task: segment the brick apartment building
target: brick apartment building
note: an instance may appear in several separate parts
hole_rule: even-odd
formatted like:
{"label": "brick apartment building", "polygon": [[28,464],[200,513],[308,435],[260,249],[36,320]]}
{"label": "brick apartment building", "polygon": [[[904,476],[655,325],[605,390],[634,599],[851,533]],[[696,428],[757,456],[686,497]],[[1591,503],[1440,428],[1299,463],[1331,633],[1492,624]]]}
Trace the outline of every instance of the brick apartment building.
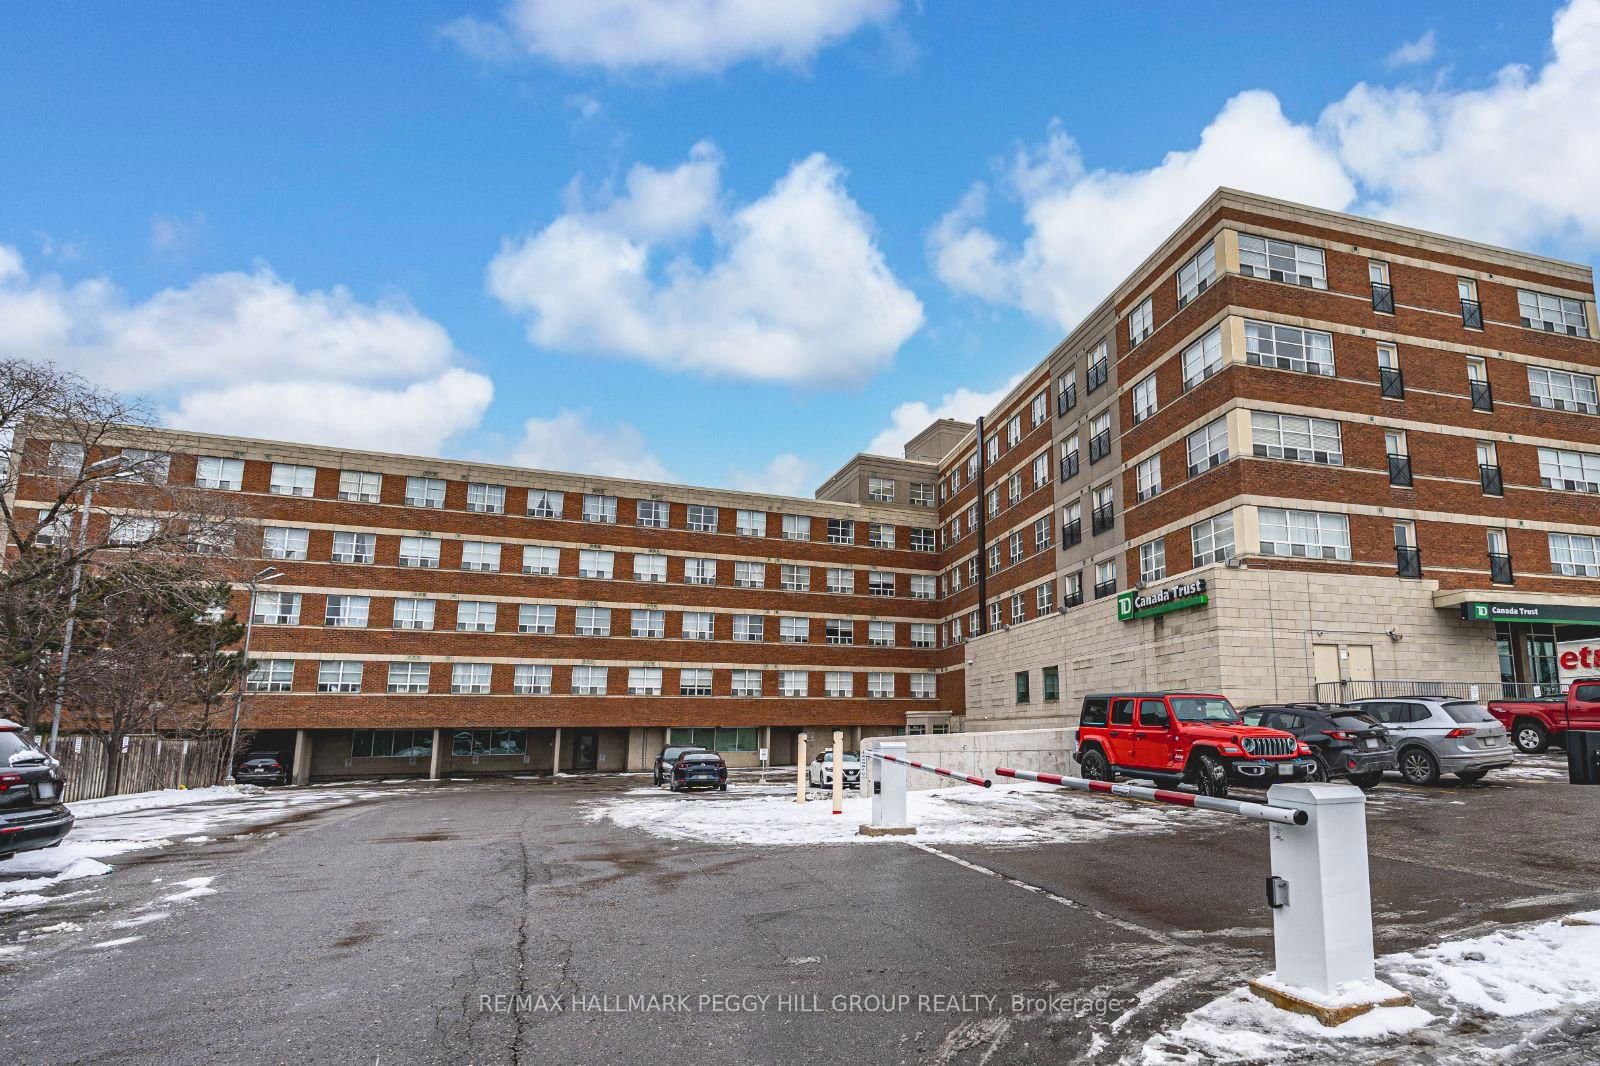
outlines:
{"label": "brick apartment building", "polygon": [[[1197,687],[1248,699],[1304,698],[1375,678],[1452,679],[1489,685],[1557,682],[1563,646],[1600,638],[1600,340],[1589,268],[1223,189],[1209,199],[978,424],[938,421],[895,456],[856,455],[809,500],[161,430],[126,442],[170,454],[169,478],[235,494],[264,526],[264,559],[284,574],[255,595],[249,720],[260,748],[294,752],[300,777],[643,768],[669,738],[717,746],[736,764],[792,761],[797,732],[865,734],[1066,724],[1083,692],[1108,687]],[[49,441],[25,444],[18,504],[41,501]]]}

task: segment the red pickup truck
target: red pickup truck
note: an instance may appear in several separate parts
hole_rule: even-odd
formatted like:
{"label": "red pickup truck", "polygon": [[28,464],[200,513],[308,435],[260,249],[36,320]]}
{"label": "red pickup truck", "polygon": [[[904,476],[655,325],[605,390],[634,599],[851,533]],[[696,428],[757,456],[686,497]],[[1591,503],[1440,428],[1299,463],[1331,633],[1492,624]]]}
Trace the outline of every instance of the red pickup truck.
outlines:
{"label": "red pickup truck", "polygon": [[1586,679],[1572,682],[1564,700],[1510,700],[1492,701],[1487,704],[1488,711],[1507,728],[1516,747],[1524,753],[1535,754],[1543,752],[1555,741],[1565,744],[1564,734],[1570,730],[1600,730],[1600,679]]}

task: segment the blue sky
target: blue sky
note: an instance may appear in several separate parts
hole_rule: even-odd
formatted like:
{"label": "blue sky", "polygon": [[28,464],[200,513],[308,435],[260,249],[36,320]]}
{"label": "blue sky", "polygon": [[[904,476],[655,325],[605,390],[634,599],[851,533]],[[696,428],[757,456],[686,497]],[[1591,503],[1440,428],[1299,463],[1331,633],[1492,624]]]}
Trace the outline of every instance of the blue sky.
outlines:
{"label": "blue sky", "polygon": [[645,0],[353,3],[76,4],[12,0],[0,23],[0,352],[55,360],[150,401],[171,423],[203,429],[805,493],[857,449],[890,449],[935,413],[969,417],[1036,360],[1219,182],[1589,261],[1600,238],[1600,150],[1584,132],[1600,102],[1600,0],[1558,4],[1120,5],[819,0],[775,7],[752,0]]}

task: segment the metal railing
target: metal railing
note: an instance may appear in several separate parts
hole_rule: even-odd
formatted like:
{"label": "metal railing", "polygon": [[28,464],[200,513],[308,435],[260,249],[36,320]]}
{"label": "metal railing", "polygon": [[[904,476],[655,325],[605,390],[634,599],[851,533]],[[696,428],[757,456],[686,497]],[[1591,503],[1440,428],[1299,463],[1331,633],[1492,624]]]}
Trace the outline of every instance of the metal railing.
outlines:
{"label": "metal railing", "polygon": [[1464,681],[1408,679],[1381,679],[1377,680],[1348,680],[1316,683],[1313,687],[1313,696],[1318,703],[1347,703],[1353,700],[1379,698],[1433,697],[1484,703],[1499,700],[1560,698],[1565,690],[1557,683],[1470,682]]}
{"label": "metal railing", "polygon": [[1388,471],[1390,484],[1395,486],[1406,487],[1412,486],[1413,482],[1411,464],[1409,455],[1390,453],[1388,457]]}
{"label": "metal railing", "polygon": [[1495,584],[1506,585],[1514,585],[1514,576],[1512,560],[1509,554],[1491,552],[1489,555],[1491,582]]}
{"label": "metal railing", "polygon": [[1472,380],[1470,384],[1471,405],[1474,410],[1487,412],[1494,410],[1493,393],[1491,383],[1487,381]]}
{"label": "metal railing", "polygon": [[1096,507],[1092,512],[1092,531],[1095,536],[1113,529],[1115,522],[1114,506],[1109,504]]}
{"label": "metal railing", "polygon": [[1463,323],[1465,327],[1473,329],[1483,329],[1483,323],[1481,306],[1478,300],[1461,299],[1460,303]]}
{"label": "metal railing", "polygon": [[1057,398],[1057,413],[1064,416],[1077,405],[1077,387],[1075,383],[1063,390],[1058,391]]}
{"label": "metal railing", "polygon": [[1398,577],[1417,579],[1422,576],[1422,567],[1419,547],[1397,546],[1395,550],[1397,563],[1397,573]]}
{"label": "metal railing", "polygon": [[1110,430],[1104,430],[1091,437],[1089,444],[1089,455],[1091,463],[1099,460],[1109,455],[1110,445]]}
{"label": "metal railing", "polygon": [[1480,464],[1480,483],[1483,494],[1489,496],[1504,496],[1503,474],[1501,468],[1496,464]]}
{"label": "metal railing", "polygon": [[1388,314],[1394,314],[1394,303],[1392,285],[1385,283],[1371,282],[1372,306],[1375,311]]}
{"label": "metal railing", "polygon": [[1077,452],[1072,452],[1061,457],[1059,464],[1059,473],[1061,482],[1066,482],[1079,473],[1080,467],[1079,456]]}
{"label": "metal railing", "polygon": [[1087,390],[1092,393],[1100,386],[1106,383],[1109,373],[1108,362],[1102,362],[1089,365],[1087,375]]}
{"label": "metal railing", "polygon": [[1082,527],[1081,520],[1074,520],[1063,524],[1061,540],[1061,545],[1063,549],[1075,546],[1082,542]]}
{"label": "metal railing", "polygon": [[1107,581],[1096,583],[1094,587],[1094,598],[1101,599],[1113,594],[1117,591],[1117,583],[1115,578]]}
{"label": "metal railing", "polygon": [[1380,388],[1382,397],[1390,399],[1405,399],[1405,390],[1403,372],[1396,368],[1386,368],[1380,368]]}

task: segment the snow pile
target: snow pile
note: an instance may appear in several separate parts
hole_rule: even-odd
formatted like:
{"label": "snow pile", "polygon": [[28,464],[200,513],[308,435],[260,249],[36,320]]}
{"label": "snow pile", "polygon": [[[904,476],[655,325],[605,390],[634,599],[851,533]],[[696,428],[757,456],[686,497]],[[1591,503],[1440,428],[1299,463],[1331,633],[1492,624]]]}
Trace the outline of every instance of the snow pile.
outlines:
{"label": "snow pile", "polygon": [[157,808],[165,808],[225,800],[234,800],[242,797],[266,795],[266,790],[250,785],[223,785],[189,789],[163,789],[83,801],[69,802],[68,807],[79,821],[103,816]]}
{"label": "snow pile", "polygon": [[[1413,995],[1416,1006],[1379,1008],[1330,1029],[1309,1017],[1279,1010],[1242,987],[1190,1013],[1175,1030],[1152,1037],[1142,1048],[1142,1062],[1154,1066],[1205,1061],[1241,1063],[1298,1060],[1393,1061],[1396,1053],[1395,1037],[1410,1035],[1407,1044],[1418,1048],[1448,1041],[1452,1047],[1475,1042],[1470,1034],[1481,1032],[1487,1046],[1503,1049],[1520,1038],[1514,1019],[1546,1016],[1600,1004],[1600,926],[1548,921],[1380,958],[1376,967],[1381,980]],[[1600,911],[1575,916],[1576,920],[1600,923]],[[1492,1018],[1503,1022],[1498,1033]]]}
{"label": "snow pile", "polygon": [[[1023,846],[1037,843],[1091,840],[1119,831],[1160,832],[1174,830],[1195,813],[1187,809],[1075,795],[1050,786],[1025,783],[984,789],[974,787],[910,792],[907,798],[907,822],[917,828],[915,842]],[[670,839],[736,844],[783,845],[833,843],[881,843],[908,838],[862,837],[857,828],[870,821],[870,797],[847,792],[841,815],[831,814],[831,794],[797,805],[792,789],[736,786],[728,793],[675,794],[650,787],[590,805],[589,816]]]}

